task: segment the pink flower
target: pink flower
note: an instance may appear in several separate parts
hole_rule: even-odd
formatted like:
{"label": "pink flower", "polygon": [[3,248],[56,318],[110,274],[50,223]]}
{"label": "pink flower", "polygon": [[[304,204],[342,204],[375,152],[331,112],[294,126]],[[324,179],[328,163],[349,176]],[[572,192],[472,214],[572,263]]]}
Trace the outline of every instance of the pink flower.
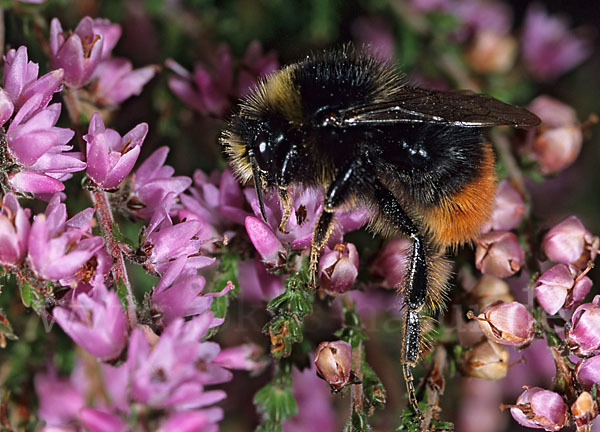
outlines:
{"label": "pink flower", "polygon": [[554,266],[542,274],[536,282],[535,292],[538,301],[545,311],[551,315],[556,313],[563,307],[571,307],[581,302],[589,292],[592,286],[592,282],[590,278],[582,274],[578,268],[572,265],[560,264]]}
{"label": "pink flower", "polygon": [[127,342],[127,324],[121,304],[116,294],[112,291],[108,291],[105,287],[100,285],[95,287],[90,295],[83,293],[76,296],[68,307],[54,307],[53,316],[65,332],[79,345],[95,356],[103,360],[113,360],[120,355]]}
{"label": "pink flower", "polygon": [[600,385],[600,356],[595,356],[583,360],[577,365],[576,370],[577,379],[584,389],[591,390],[594,384]]}
{"label": "pink flower", "polygon": [[258,78],[269,75],[274,72],[279,68],[279,64],[275,51],[271,51],[265,54],[259,41],[252,41],[246,50],[242,59],[240,69],[238,75],[237,96],[242,97],[246,96],[256,85]]}
{"label": "pink flower", "polygon": [[351,31],[359,46],[365,46],[365,49],[374,56],[383,61],[393,60],[396,56],[396,42],[390,24],[386,19],[379,17],[358,17],[351,25]]}
{"label": "pink flower", "polygon": [[118,188],[123,179],[130,173],[139,155],[144,140],[148,131],[147,123],[141,123],[122,137],[114,129],[106,129],[100,115],[96,112],[91,116],[88,132],[83,138],[87,143],[87,173],[96,185],[106,190],[110,190]]}
{"label": "pink flower", "polygon": [[491,230],[502,231],[510,230],[518,226],[525,211],[525,205],[521,194],[512,186],[508,180],[502,180],[499,184],[497,188],[490,219],[482,226],[482,231],[486,232]]}
{"label": "pink flower", "polygon": [[27,47],[21,46],[16,50],[12,49],[7,52],[4,58],[5,62],[3,77],[3,87],[17,110],[32,96],[37,94],[42,96],[39,100],[39,108],[46,107],[62,82],[64,75],[63,69],[54,70],[50,72],[38,79],[38,72],[39,68],[38,64],[28,60]]}
{"label": "pink flower", "polygon": [[251,371],[256,373],[264,369],[269,364],[269,360],[264,355],[265,353],[262,347],[253,343],[247,343],[238,346],[224,349],[215,357],[214,362],[219,364],[226,368],[231,369]]}
{"label": "pink flower", "polygon": [[52,281],[77,279],[76,274],[104,245],[104,239],[99,236],[94,236],[90,234],[93,210],[89,209],[82,212],[90,224],[86,227],[74,226],[73,222],[79,220],[81,213],[66,222],[66,207],[58,201],[60,197],[56,196],[49,203],[45,214],[40,214],[35,217],[29,234],[28,245],[28,258],[33,270],[39,278]]}
{"label": "pink flower", "polygon": [[134,173],[131,183],[129,194],[127,198],[127,210],[137,217],[145,219],[150,219],[155,212],[164,202],[167,195],[171,193],[176,197],[189,187],[193,181],[188,177],[182,176],[173,177],[174,169],[170,166],[164,165],[169,149],[165,146],[157,149],[140,165]]}
{"label": "pink flower", "polygon": [[147,83],[153,78],[157,71],[156,66],[147,66],[134,70],[130,61],[124,58],[110,58],[100,62],[92,74],[90,90],[98,104],[102,106],[113,105],[117,105],[134,95],[139,95],[143,87]]}
{"label": "pink flower", "polygon": [[511,414],[518,423],[526,427],[542,429],[549,431],[557,431],[563,428],[567,424],[568,418],[567,406],[560,395],[554,392],[537,387],[529,387],[518,398],[515,406],[511,407]]}
{"label": "pink flower", "polygon": [[576,66],[589,56],[592,47],[589,41],[574,34],[568,27],[567,21],[563,17],[549,15],[541,5],[533,4],[527,10],[522,38],[522,50],[524,63],[531,74],[540,81],[548,81],[556,78]]}
{"label": "pink flower", "polygon": [[515,234],[505,231],[491,231],[480,236],[477,245],[475,260],[476,266],[482,273],[500,277],[507,277],[512,275],[519,271],[525,259],[524,251],[521,247]]}
{"label": "pink flower", "polygon": [[576,309],[571,319],[571,325],[566,332],[566,339],[573,352],[577,355],[584,356],[600,353],[600,294],[594,298],[592,302],[583,304]]}
{"label": "pink flower", "polygon": [[543,174],[550,174],[558,172],[571,165],[579,155],[582,146],[583,136],[581,125],[573,108],[559,101],[548,96],[542,95],[533,100],[528,108],[542,120],[542,125],[535,130],[529,150],[532,156],[538,163]]}
{"label": "pink flower", "polygon": [[233,284],[229,284],[220,292],[203,293],[205,282],[204,278],[189,272],[185,272],[187,257],[181,256],[171,263],[156,287],[152,291],[151,298],[153,306],[156,307],[161,314],[161,320],[165,326],[169,324],[177,318],[182,318],[203,313],[211,308],[212,298],[223,296],[234,288]]}
{"label": "pink flower", "polygon": [[324,252],[319,261],[318,274],[320,287],[329,294],[334,295],[346,292],[354,283],[358,275],[359,258],[356,247],[351,243],[337,244],[332,251],[326,247]]}
{"label": "pink flower", "polygon": [[281,265],[285,262],[285,249],[275,234],[271,230],[269,226],[257,218],[252,216],[248,216],[245,221],[245,226],[251,241],[265,263],[272,267],[277,267]]}
{"label": "pink flower", "polygon": [[118,416],[110,412],[103,410],[91,408],[83,408],[80,413],[79,419],[84,426],[91,432],[124,432],[129,430],[127,423]]}
{"label": "pink flower", "polygon": [[104,54],[104,36],[99,30],[94,27],[94,21],[89,17],[85,17],[80,22],[73,32],[65,34],[58,19],[54,18],[51,22],[50,29],[50,37],[51,65],[55,68],[62,68],[64,71],[64,82],[71,87],[78,88],[88,83],[94,71]]}
{"label": "pink flower", "polygon": [[168,83],[169,87],[181,100],[194,109],[205,115],[210,114],[221,118],[230,108],[229,96],[232,92],[233,84],[233,68],[231,51],[228,46],[223,44],[217,48],[213,70],[211,71],[200,64],[196,65],[193,75],[173,60],[167,60],[166,65],[177,74],[170,77]]}
{"label": "pink flower", "polygon": [[316,367],[318,376],[322,378],[335,390],[340,390],[345,386],[349,384],[350,380],[352,364],[352,348],[350,344],[344,341],[339,340],[332,342],[323,342],[316,348],[314,362]]}
{"label": "pink flower", "polygon": [[600,239],[590,233],[576,216],[570,216],[550,229],[544,236],[542,243],[542,248],[547,257],[553,261],[565,264],[573,264],[581,268],[586,268],[588,261],[595,259]]}
{"label": "pink flower", "polygon": [[9,193],[4,196],[0,208],[0,243],[2,246],[0,249],[0,265],[7,267],[13,267],[21,264],[26,254],[30,227],[30,209],[22,209],[15,195]]}
{"label": "pink flower", "polygon": [[240,285],[240,297],[245,301],[253,303],[258,303],[267,302],[283,292],[284,290],[283,281],[281,276],[274,275],[268,272],[259,256],[255,256],[254,259],[242,261],[238,262],[238,278]]}
{"label": "pink flower", "polygon": [[76,419],[80,410],[85,406],[85,397],[79,392],[74,383],[68,380],[58,378],[54,369],[52,369],[46,373],[39,373],[35,375],[34,383],[39,402],[39,417],[43,420],[50,426],[58,426],[69,423]]}
{"label": "pink flower", "polygon": [[371,266],[371,271],[375,276],[383,278],[382,286],[386,288],[397,288],[402,284],[406,275],[406,271],[409,261],[409,254],[413,243],[408,239],[404,237],[395,237],[385,244],[383,249],[373,262]]}
{"label": "pink flower", "polygon": [[516,302],[503,302],[499,301],[487,307],[477,318],[480,326],[484,334],[491,340],[497,343],[505,345],[522,346],[527,345],[532,342],[534,338],[535,320],[523,304]]}
{"label": "pink flower", "polygon": [[172,408],[178,411],[188,411],[214,404],[225,398],[225,393],[221,390],[206,390],[205,386],[222,383],[231,380],[231,373],[213,362],[220,350],[217,343],[200,341],[210,327],[221,324],[222,320],[215,319],[211,312],[206,312],[185,323],[182,319],[175,320],[167,327],[152,347],[141,329],[135,329],[130,338],[127,361],[131,376],[131,394],[134,400],[154,408],[165,409]]}

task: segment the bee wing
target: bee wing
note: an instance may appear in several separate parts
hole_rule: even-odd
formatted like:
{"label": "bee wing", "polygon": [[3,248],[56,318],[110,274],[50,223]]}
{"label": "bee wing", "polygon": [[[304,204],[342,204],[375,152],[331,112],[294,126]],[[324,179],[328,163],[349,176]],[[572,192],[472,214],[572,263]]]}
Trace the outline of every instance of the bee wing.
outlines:
{"label": "bee wing", "polygon": [[384,125],[404,123],[421,123],[453,125],[463,127],[487,127],[503,125],[508,125],[522,128],[540,125],[540,119],[526,109],[508,104],[484,94],[480,94],[467,90],[455,90],[445,91],[417,88],[406,88],[391,101],[344,109],[335,113],[331,119],[331,123],[341,127],[367,125]]}

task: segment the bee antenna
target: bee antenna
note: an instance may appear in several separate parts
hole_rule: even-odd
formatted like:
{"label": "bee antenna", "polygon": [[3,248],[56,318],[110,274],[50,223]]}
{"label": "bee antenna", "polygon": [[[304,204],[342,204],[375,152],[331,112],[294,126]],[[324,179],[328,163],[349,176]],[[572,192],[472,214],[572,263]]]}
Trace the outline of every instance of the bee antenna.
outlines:
{"label": "bee antenna", "polygon": [[260,210],[262,217],[266,224],[267,220],[262,193],[262,186],[261,188],[262,183],[258,166],[255,158],[253,152],[249,152],[249,157],[252,167],[254,181],[255,185],[255,189],[257,194]]}

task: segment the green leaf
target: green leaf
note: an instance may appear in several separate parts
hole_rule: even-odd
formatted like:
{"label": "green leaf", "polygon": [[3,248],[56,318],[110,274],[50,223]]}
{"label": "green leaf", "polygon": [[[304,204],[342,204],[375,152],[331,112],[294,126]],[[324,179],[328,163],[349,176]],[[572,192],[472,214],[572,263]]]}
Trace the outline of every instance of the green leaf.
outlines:
{"label": "green leaf", "polygon": [[33,294],[32,293],[33,289],[32,285],[28,282],[27,281],[23,281],[23,283],[19,284],[19,288],[22,302],[27,308],[31,307],[33,298]]}
{"label": "green leaf", "polygon": [[256,393],[252,400],[262,417],[262,423],[258,430],[280,430],[282,422],[297,413],[297,404],[292,392],[291,372],[286,370],[280,369],[273,379]]}
{"label": "green leaf", "polygon": [[124,310],[127,310],[128,306],[129,306],[128,301],[128,297],[129,297],[127,288],[122,278],[119,278],[115,285],[117,295]]}

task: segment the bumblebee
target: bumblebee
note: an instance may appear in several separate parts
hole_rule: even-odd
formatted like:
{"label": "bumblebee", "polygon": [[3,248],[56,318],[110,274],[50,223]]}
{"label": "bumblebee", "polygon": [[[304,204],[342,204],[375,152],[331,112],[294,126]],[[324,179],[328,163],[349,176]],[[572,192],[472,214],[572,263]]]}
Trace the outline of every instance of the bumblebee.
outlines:
{"label": "bumblebee", "polygon": [[372,212],[371,230],[386,236],[405,235],[413,242],[404,285],[400,287],[405,303],[401,360],[410,403],[419,416],[412,371],[424,349],[424,329],[428,318],[443,308],[450,270],[448,261],[444,258],[446,251],[472,241],[489,214],[495,191],[495,159],[491,144],[484,139],[484,128],[495,126],[531,127],[540,124],[539,118],[525,109],[510,105],[486,95],[463,90],[440,91],[409,86],[393,65],[379,61],[363,52],[348,47],[339,50],[323,52],[286,67],[266,78],[244,99],[221,137],[222,146],[240,180],[246,182],[254,181],[262,214],[266,222],[262,195],[265,190],[277,190],[284,210],[279,229],[284,231],[292,206],[289,189],[293,185],[320,187],[325,191],[323,210],[315,226],[310,255],[311,283],[316,286],[316,273],[319,255],[334,227],[336,210],[367,206]]}

